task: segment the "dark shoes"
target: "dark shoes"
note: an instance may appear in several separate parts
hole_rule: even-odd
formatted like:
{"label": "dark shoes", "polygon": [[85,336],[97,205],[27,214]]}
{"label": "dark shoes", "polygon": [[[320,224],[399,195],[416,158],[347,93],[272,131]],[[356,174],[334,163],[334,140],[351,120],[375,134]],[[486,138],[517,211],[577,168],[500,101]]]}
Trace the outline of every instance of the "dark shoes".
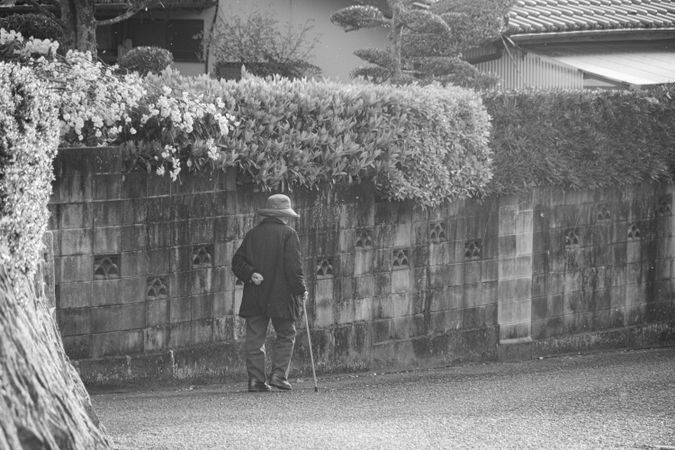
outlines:
{"label": "dark shoes", "polygon": [[276,375],[272,375],[270,379],[269,384],[264,382],[253,379],[249,379],[248,386],[248,392],[266,392],[271,390],[270,385],[275,387],[281,390],[291,390],[292,388],[291,384],[287,380]]}
{"label": "dark shoes", "polygon": [[291,390],[292,388],[291,384],[285,379],[274,374],[270,377],[269,385],[273,386],[281,390]]}
{"label": "dark shoes", "polygon": [[267,383],[253,379],[249,379],[248,386],[248,391],[251,392],[266,392],[271,390],[271,388]]}

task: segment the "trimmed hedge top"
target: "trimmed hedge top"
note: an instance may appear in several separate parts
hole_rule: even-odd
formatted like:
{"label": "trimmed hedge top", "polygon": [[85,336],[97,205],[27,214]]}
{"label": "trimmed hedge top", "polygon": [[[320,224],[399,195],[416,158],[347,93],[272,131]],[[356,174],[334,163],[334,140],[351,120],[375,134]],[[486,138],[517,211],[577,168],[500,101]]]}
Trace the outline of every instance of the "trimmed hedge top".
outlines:
{"label": "trimmed hedge top", "polygon": [[[477,93],[460,88],[375,86],[370,84],[340,84],[327,81],[247,78],[239,82],[214,80],[208,77],[188,78],[168,71],[157,77],[151,75],[146,79],[150,83],[167,86],[177,93],[185,91],[203,94],[206,102],[222,98],[225,111],[239,122],[228,135],[221,138],[221,156],[216,163],[221,167],[238,166],[256,183],[267,189],[283,189],[294,186],[313,188],[332,183],[373,179],[382,197],[392,200],[413,200],[424,206],[434,206],[448,199],[480,194],[490,178],[489,119]],[[199,155],[192,155],[196,166],[200,166]],[[140,133],[136,140],[144,140]]]}
{"label": "trimmed hedge top", "polygon": [[592,189],[613,186],[621,186],[647,181],[670,180],[675,173],[675,109],[670,88],[656,91],[531,91],[485,94],[484,102],[493,122],[491,146],[494,151],[494,176],[487,189],[489,193],[507,193],[523,191],[536,186],[559,186],[569,189]]}

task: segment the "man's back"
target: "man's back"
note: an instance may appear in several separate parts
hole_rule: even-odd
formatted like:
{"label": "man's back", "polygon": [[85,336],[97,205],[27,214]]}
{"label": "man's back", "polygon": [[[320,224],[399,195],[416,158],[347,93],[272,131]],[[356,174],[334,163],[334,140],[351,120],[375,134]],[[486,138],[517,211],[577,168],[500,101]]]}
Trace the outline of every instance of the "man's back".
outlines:
{"label": "man's back", "polygon": [[[243,299],[239,314],[244,317],[255,315],[265,315],[269,317],[297,318],[297,309],[293,297],[300,295],[305,291],[304,280],[302,272],[298,237],[295,231],[278,218],[268,217],[247,233],[242,244],[233,257],[232,266],[235,275],[245,283]],[[261,273],[264,281],[259,285],[249,282],[253,272]]]}

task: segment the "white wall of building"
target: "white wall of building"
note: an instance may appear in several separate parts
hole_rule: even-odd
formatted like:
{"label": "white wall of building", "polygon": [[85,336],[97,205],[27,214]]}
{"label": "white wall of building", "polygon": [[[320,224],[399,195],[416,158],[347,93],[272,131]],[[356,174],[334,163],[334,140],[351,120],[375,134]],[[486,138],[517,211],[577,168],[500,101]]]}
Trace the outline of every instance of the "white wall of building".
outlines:
{"label": "white wall of building", "polygon": [[[309,20],[313,28],[310,34],[315,33],[319,38],[319,42],[315,48],[310,62],[320,67],[324,77],[341,81],[348,81],[350,72],[357,67],[366,64],[352,53],[357,49],[372,47],[384,47],[387,42],[385,30],[379,29],[360,30],[346,33],[342,28],[330,23],[330,15],[336,10],[354,3],[349,0],[220,0],[218,11],[219,18],[234,15],[248,16],[252,12],[258,11],[262,12],[271,11],[278,18],[280,25],[289,23],[293,26],[304,26]],[[211,54],[208,61],[210,72],[216,62]],[[205,20],[205,26],[210,26],[210,22]]]}

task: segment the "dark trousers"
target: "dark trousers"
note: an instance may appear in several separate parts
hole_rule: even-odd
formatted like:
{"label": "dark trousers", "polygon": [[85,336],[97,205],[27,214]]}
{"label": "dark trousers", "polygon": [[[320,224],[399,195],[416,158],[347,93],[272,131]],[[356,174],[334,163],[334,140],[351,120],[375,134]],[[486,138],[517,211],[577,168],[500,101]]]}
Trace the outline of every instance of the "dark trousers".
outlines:
{"label": "dark trousers", "polygon": [[[270,319],[265,316],[246,317],[246,334],[244,348],[248,378],[266,382],[265,367],[265,344],[267,329]],[[291,319],[271,318],[276,335],[272,350],[272,373],[286,380],[288,375],[296,334],[295,321]]]}

